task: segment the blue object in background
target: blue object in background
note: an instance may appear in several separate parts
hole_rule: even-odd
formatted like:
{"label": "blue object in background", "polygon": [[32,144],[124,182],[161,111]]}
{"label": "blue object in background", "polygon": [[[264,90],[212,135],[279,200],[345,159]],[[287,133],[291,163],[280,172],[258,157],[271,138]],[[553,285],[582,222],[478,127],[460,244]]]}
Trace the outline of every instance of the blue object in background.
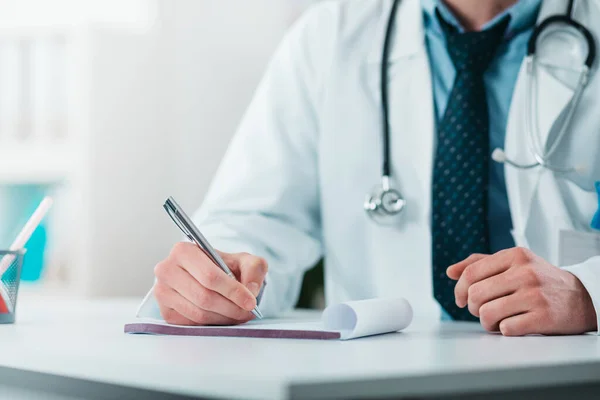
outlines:
{"label": "blue object in background", "polygon": [[[30,216],[35,210],[47,192],[48,187],[40,185],[2,185],[0,188],[0,248],[8,248]],[[39,280],[43,272],[45,251],[47,240],[46,220],[43,221],[34,232],[25,246],[27,250],[24,259],[22,268],[21,279],[25,281],[35,281]]]}
{"label": "blue object in background", "polygon": [[600,181],[596,181],[598,182],[595,182],[595,186],[598,197],[598,208],[591,222],[591,226],[593,229],[600,230]]}
{"label": "blue object in background", "polygon": [[21,280],[26,281],[36,281],[40,279],[42,271],[43,271],[45,251],[47,239],[45,221],[43,221],[34,232],[31,237],[26,246],[27,251],[24,256],[23,265],[21,275]]}

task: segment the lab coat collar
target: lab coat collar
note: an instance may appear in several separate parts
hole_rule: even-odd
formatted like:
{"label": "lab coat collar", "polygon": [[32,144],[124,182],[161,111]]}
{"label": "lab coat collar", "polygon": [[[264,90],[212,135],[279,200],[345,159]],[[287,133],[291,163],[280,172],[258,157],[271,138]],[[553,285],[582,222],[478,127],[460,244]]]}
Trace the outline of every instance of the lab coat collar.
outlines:
{"label": "lab coat collar", "polygon": [[[392,36],[392,40],[388,62],[393,62],[397,60],[415,55],[424,49],[425,45],[425,38],[422,18],[415,18],[415,16],[422,16],[422,13],[420,0],[402,0],[397,11]],[[373,46],[367,58],[368,64],[381,64],[382,60],[382,51],[385,38],[388,21],[393,1],[389,1],[381,15],[381,20],[379,23]]]}

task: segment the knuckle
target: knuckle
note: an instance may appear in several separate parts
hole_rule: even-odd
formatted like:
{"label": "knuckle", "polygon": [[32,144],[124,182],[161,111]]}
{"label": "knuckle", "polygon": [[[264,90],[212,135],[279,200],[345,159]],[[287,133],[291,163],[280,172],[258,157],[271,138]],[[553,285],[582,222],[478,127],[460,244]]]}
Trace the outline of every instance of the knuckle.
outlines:
{"label": "knuckle", "polygon": [[268,271],[268,265],[267,260],[261,257],[256,257],[255,260],[254,268],[262,275],[266,275]]}
{"label": "knuckle", "polygon": [[479,315],[479,306],[469,301],[468,304],[468,309],[470,313],[474,316],[478,317]]}
{"label": "knuckle", "polygon": [[479,316],[481,303],[480,298],[480,291],[477,287],[476,284],[475,286],[471,286],[468,290],[468,308],[471,314],[476,315],[474,316]]}
{"label": "knuckle", "polygon": [[207,286],[212,288],[216,286],[219,282],[220,277],[218,272],[220,272],[215,268],[209,268],[204,274],[205,281]]}
{"label": "knuckle", "polygon": [[515,335],[515,331],[513,325],[505,320],[500,322],[499,327],[501,333],[505,336],[513,336]]}
{"label": "knuckle", "polygon": [[494,330],[495,326],[495,319],[494,314],[490,307],[486,304],[482,306],[481,306],[479,310],[480,318],[481,325],[483,326],[485,330],[490,331],[490,332]]}
{"label": "knuckle", "polygon": [[238,285],[234,285],[229,291],[227,297],[236,303],[240,301],[242,299],[243,295],[242,288]]}
{"label": "knuckle", "polygon": [[533,266],[528,264],[523,268],[523,272],[525,275],[525,279],[530,283],[536,285],[540,282],[540,278],[538,272]]}
{"label": "knuckle", "polygon": [[467,292],[470,303],[472,300],[475,304],[476,303],[480,300],[481,292],[479,285],[473,285],[469,287]]}
{"label": "knuckle", "polygon": [[166,323],[172,324],[175,324],[180,321],[180,317],[178,313],[174,310],[169,308],[170,309],[165,309],[161,311],[161,314]]}
{"label": "knuckle", "polygon": [[466,267],[463,273],[464,279],[469,283],[473,282],[475,278],[475,270],[472,265],[467,267]]}
{"label": "knuckle", "polygon": [[206,292],[207,293],[202,293],[198,294],[195,302],[197,306],[204,310],[211,310],[214,305],[214,302],[210,293]]}
{"label": "knuckle", "polygon": [[185,242],[179,242],[174,245],[173,246],[171,252],[171,257],[176,258],[184,254],[188,251],[189,245],[189,243]]}
{"label": "knuckle", "polygon": [[459,290],[459,286],[457,285],[455,285],[454,290],[454,295],[455,299],[457,299],[461,296],[461,292]]}
{"label": "knuckle", "polygon": [[209,315],[206,311],[198,310],[193,313],[193,321],[198,324],[201,325],[208,325],[210,322]]}
{"label": "knuckle", "polygon": [[167,287],[162,284],[158,283],[154,286],[153,293],[155,298],[159,303],[160,304],[163,302],[167,295],[168,291]]}
{"label": "knuckle", "polygon": [[532,254],[530,250],[526,248],[522,247],[517,247],[513,250],[514,252],[516,257],[521,260],[526,261],[531,259],[532,258]]}
{"label": "knuckle", "polygon": [[165,261],[160,261],[154,268],[154,274],[159,280],[163,280],[168,274],[170,268],[169,267],[169,263]]}
{"label": "knuckle", "polygon": [[191,304],[186,304],[181,306],[181,315],[185,315],[185,319],[192,321],[196,324],[202,324],[206,323],[207,312],[203,310],[198,308]]}

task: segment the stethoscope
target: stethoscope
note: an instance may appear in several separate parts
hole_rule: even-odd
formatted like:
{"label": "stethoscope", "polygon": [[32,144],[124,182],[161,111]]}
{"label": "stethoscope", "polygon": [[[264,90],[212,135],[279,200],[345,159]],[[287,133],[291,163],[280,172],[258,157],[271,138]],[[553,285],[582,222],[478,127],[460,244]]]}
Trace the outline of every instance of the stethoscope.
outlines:
{"label": "stethoscope", "polygon": [[[581,99],[583,91],[588,82],[590,71],[595,59],[596,53],[595,41],[590,31],[572,18],[574,0],[569,0],[568,7],[565,15],[553,15],[542,21],[534,30],[528,43],[527,54],[525,60],[527,73],[526,92],[526,101],[529,106],[525,123],[531,152],[535,159],[535,163],[527,164],[521,164],[509,159],[502,149],[495,149],[492,154],[492,159],[497,162],[504,163],[519,169],[529,169],[540,167],[558,173],[582,173],[582,167],[568,167],[554,165],[549,161],[566,135],[568,126]],[[548,143],[547,150],[542,149],[538,123],[537,102],[535,69],[539,62],[536,58],[536,49],[538,40],[550,25],[561,23],[575,29],[585,40],[588,50],[584,65],[579,72],[577,83],[569,108],[564,118],[564,122],[552,143]],[[390,166],[390,137],[388,79],[388,65],[391,40],[394,23],[400,0],[394,0],[387,24],[382,54],[381,73],[381,86],[380,90],[382,107],[383,133],[383,159],[381,183],[372,193],[368,195],[364,205],[367,215],[379,224],[394,223],[394,217],[399,215],[406,209],[406,201],[399,191],[391,187],[390,182],[391,175]]]}
{"label": "stethoscope", "polygon": [[[589,30],[573,19],[573,10],[574,0],[569,0],[567,11],[565,15],[556,15],[548,17],[536,27],[529,41],[525,65],[527,73],[526,78],[526,104],[530,107],[525,114],[525,128],[527,132],[530,151],[536,161],[529,164],[519,163],[509,159],[503,150],[498,148],[493,151],[492,159],[497,162],[504,163],[519,169],[529,169],[540,167],[560,174],[581,173],[585,171],[585,166],[575,166],[571,167],[554,165],[550,162],[550,158],[556,151],[566,135],[574,114],[580,102],[584,90],[589,80],[590,71],[596,56],[596,48],[594,39]],[[539,129],[538,112],[537,84],[535,70],[538,64],[544,65],[535,56],[538,40],[549,25],[560,23],[572,28],[585,38],[588,52],[583,66],[579,72],[578,82],[562,123],[554,139],[543,148]]]}

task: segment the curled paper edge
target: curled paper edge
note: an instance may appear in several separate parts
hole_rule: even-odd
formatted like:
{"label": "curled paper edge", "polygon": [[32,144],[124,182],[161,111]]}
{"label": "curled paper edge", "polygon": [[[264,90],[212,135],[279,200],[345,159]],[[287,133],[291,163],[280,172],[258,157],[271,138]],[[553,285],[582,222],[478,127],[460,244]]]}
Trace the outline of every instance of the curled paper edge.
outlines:
{"label": "curled paper edge", "polygon": [[394,332],[406,329],[412,321],[413,317],[413,311],[409,302],[403,298],[385,298],[383,299],[376,299],[346,302],[329,306],[323,313],[322,318],[322,322],[325,329],[340,332],[342,340],[352,339],[362,337]]}

